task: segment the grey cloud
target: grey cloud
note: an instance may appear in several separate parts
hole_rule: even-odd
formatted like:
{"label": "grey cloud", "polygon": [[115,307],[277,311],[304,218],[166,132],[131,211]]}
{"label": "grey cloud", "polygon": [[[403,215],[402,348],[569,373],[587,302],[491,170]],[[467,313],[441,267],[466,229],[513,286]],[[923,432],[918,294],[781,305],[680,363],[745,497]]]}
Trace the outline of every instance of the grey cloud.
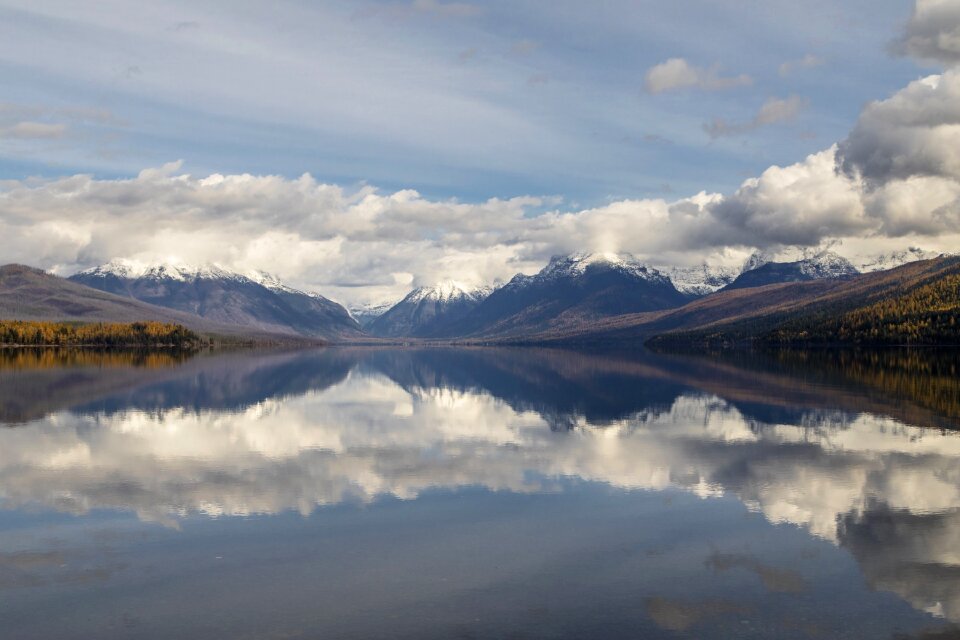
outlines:
{"label": "grey cloud", "polygon": [[960,64],[960,5],[954,0],[917,0],[912,16],[905,28],[903,35],[892,45],[895,52],[924,60],[938,62],[948,65]]}
{"label": "grey cloud", "polygon": [[960,71],[949,71],[940,76],[933,76],[913,82],[890,98],[873,102],[865,107],[850,135],[840,144],[838,156],[845,173],[862,175],[869,182],[879,184],[892,180],[910,178],[916,176],[941,176],[960,179]]}
{"label": "grey cloud", "polygon": [[888,99],[874,102],[865,107],[850,135],[838,146],[837,159],[844,174],[864,180],[867,213],[882,222],[882,233],[894,236],[912,233],[931,235],[955,232],[960,228],[960,72],[952,70],[938,76],[932,76],[914,82]]}
{"label": "grey cloud", "polygon": [[786,98],[769,98],[761,107],[757,113],[750,121],[742,123],[733,123],[721,118],[716,118],[709,123],[704,124],[704,129],[711,138],[744,134],[772,124],[794,120],[807,105],[809,101],[799,96],[794,95]]}

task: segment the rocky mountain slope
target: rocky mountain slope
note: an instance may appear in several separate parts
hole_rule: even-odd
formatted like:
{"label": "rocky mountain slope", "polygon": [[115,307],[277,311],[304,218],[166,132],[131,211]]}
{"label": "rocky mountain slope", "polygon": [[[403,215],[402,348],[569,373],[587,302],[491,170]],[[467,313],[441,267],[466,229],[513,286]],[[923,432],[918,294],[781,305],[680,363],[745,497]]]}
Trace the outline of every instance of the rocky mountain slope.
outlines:
{"label": "rocky mountain slope", "polygon": [[[243,331],[236,326],[222,324],[191,314],[149,304],[133,299],[105,292],[22,265],[11,264],[0,267],[0,318],[7,319],[49,321],[102,322],[126,323],[149,320],[181,324],[195,331],[203,333],[237,336]],[[260,335],[264,332],[251,332]]]}
{"label": "rocky mountain slope", "polygon": [[319,295],[300,291],[287,286],[262,271],[247,276],[213,265],[194,266],[161,264],[139,265],[124,261],[116,261],[70,276],[71,281],[96,289],[155,305],[196,315],[222,325],[230,325],[253,330],[329,339],[346,339],[363,336],[359,325],[342,306]]}

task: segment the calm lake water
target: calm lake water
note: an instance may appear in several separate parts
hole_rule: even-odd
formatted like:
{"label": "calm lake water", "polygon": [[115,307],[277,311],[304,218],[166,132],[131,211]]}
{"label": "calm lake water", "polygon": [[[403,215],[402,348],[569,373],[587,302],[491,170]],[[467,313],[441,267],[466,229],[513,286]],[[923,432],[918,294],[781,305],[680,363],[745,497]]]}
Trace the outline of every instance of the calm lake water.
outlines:
{"label": "calm lake water", "polygon": [[960,622],[960,431],[960,353],[924,351],[750,354],[701,357],[633,353],[601,354],[525,349],[329,349],[293,352],[237,352],[184,357],[166,354],[5,351],[0,356],[0,634],[10,639],[210,638],[948,638]]}

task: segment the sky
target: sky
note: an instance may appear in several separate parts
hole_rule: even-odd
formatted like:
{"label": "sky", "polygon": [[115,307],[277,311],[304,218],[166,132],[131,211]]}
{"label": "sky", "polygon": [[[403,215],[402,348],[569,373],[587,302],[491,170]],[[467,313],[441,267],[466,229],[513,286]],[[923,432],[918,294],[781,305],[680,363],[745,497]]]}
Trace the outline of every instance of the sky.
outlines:
{"label": "sky", "polygon": [[627,252],[656,265],[740,264],[752,252],[833,249],[851,257],[917,247],[944,252],[960,245],[960,0],[809,2],[699,0],[575,2],[408,0],[341,2],[0,2],[0,262],[23,262],[64,275],[111,260],[215,262],[229,268],[266,270],[293,284],[352,305],[397,299],[412,287],[450,278],[478,284],[538,270],[551,255],[581,250]]}

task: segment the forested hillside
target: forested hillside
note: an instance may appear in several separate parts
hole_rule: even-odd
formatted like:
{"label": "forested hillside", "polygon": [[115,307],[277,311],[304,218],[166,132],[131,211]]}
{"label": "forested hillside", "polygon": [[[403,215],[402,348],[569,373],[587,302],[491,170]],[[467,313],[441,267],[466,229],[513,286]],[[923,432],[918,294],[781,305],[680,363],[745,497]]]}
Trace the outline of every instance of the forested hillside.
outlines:
{"label": "forested hillside", "polygon": [[960,274],[952,274],[932,283],[890,298],[837,315],[820,313],[790,321],[760,337],[763,342],[792,343],[835,343],[929,345],[960,344]]}

